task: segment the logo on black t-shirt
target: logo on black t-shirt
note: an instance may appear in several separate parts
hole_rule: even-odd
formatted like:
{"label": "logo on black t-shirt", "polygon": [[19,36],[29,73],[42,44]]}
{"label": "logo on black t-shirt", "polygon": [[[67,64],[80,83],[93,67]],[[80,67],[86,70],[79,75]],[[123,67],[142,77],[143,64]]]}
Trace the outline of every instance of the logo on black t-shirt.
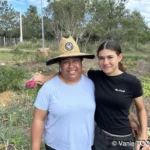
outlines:
{"label": "logo on black t-shirt", "polygon": [[125,90],[119,89],[117,89],[116,87],[115,91],[118,92],[123,92],[124,94]]}

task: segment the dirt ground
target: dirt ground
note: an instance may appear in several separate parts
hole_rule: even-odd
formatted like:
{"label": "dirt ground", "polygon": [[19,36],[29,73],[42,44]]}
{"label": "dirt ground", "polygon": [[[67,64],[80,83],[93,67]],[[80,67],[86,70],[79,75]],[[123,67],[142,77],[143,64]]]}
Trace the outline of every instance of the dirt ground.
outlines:
{"label": "dirt ground", "polygon": [[7,91],[0,93],[0,106],[4,106],[3,107],[10,105],[12,102],[13,104],[13,98],[17,96],[16,92],[12,91]]}

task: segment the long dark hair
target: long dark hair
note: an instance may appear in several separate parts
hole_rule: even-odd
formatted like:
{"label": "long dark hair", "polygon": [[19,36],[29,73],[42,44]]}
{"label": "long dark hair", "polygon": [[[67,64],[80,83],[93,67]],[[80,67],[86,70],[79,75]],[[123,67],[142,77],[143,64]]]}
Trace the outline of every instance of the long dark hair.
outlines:
{"label": "long dark hair", "polygon": [[[99,47],[97,51],[97,58],[98,56],[100,51],[105,50],[103,49],[108,49],[116,52],[117,56],[118,55],[122,53],[120,45],[115,41],[111,40],[109,40],[104,42],[99,46]],[[121,70],[123,72],[127,71],[126,70],[123,65],[122,62],[119,62],[118,67],[119,65],[119,70]]]}

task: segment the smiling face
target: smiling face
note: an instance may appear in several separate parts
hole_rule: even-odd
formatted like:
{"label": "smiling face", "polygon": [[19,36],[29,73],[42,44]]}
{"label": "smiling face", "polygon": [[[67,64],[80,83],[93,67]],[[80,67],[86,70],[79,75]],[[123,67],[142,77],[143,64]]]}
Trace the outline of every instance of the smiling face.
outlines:
{"label": "smiling face", "polygon": [[101,69],[106,75],[110,76],[114,76],[119,74],[122,72],[119,69],[119,63],[122,59],[122,53],[121,53],[117,55],[117,53],[115,51],[107,49],[105,49],[100,51],[99,50],[98,57],[98,63]]}
{"label": "smiling face", "polygon": [[60,61],[61,75],[63,79],[64,79],[66,83],[72,84],[76,83],[80,80],[82,73],[82,58],[78,57],[69,57],[67,58],[62,58]]}

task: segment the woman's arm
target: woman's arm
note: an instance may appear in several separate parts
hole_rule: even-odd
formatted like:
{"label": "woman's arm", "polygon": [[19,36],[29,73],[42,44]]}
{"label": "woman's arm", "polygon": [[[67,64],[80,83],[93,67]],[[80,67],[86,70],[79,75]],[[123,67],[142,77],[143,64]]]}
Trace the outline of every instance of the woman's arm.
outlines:
{"label": "woman's arm", "polygon": [[31,134],[32,146],[32,150],[40,150],[42,138],[42,136],[44,129],[44,122],[46,118],[47,114],[47,111],[44,111],[37,108],[35,108],[34,111],[34,115],[31,128]]}
{"label": "woman's arm", "polygon": [[[36,74],[35,72],[33,79],[36,83],[41,85],[45,83],[46,81],[50,80],[55,77],[55,76],[59,74],[60,73],[51,74],[47,76],[43,75],[42,74],[37,72]],[[82,71],[82,74],[86,76],[87,76],[87,72],[86,71]]]}
{"label": "woman's arm", "polygon": [[58,76],[58,73],[47,75],[49,76],[42,75],[42,74],[37,72],[37,73],[34,74],[34,78],[33,79],[36,83],[41,85],[45,83],[46,81],[50,80],[56,76],[57,74]]}
{"label": "woman's arm", "polygon": [[138,140],[147,140],[148,139],[147,128],[147,115],[144,105],[142,96],[141,96],[137,98],[135,98],[135,103],[137,111],[137,116],[139,121],[141,133],[138,138]]}
{"label": "woman's arm", "polygon": [[128,117],[129,119],[129,123],[132,129],[132,133],[135,138],[137,136],[140,135],[140,127],[138,123],[133,117],[130,113]]}

